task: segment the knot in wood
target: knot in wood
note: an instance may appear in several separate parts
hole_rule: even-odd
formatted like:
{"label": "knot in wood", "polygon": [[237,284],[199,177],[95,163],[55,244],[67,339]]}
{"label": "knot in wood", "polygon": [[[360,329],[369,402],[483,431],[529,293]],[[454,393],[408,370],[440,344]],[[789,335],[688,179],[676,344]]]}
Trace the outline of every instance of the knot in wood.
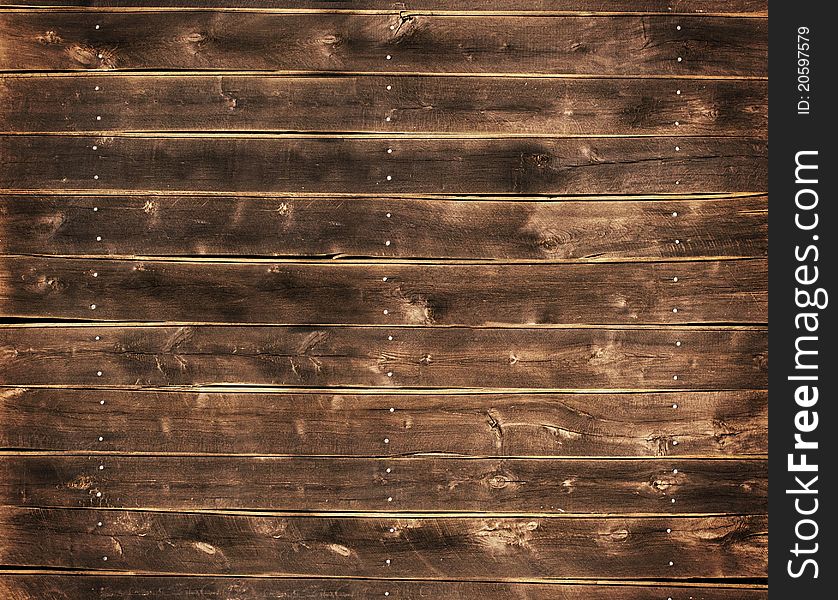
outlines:
{"label": "knot in wood", "polygon": [[509,478],[503,475],[498,474],[492,477],[489,481],[489,486],[493,489],[502,489],[508,486],[510,482]]}
{"label": "knot in wood", "polygon": [[48,45],[51,44],[59,44],[63,42],[63,39],[53,30],[47,30],[44,34],[37,37],[37,41],[42,44]]}
{"label": "knot in wood", "polygon": [[551,163],[551,159],[550,155],[543,153],[538,153],[533,156],[534,164],[539,168],[545,168]]}
{"label": "knot in wood", "polygon": [[203,42],[207,39],[207,34],[200,32],[193,32],[183,37],[183,41],[193,44],[199,44]]}

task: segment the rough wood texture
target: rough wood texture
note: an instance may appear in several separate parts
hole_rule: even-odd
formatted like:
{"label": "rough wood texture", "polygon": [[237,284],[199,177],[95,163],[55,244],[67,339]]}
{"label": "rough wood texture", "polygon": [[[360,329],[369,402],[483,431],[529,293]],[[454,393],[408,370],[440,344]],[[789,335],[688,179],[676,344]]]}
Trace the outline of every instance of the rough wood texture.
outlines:
{"label": "rough wood texture", "polygon": [[7,76],[0,78],[0,92],[6,100],[0,107],[0,132],[210,131],[405,132],[535,135],[730,135],[765,136],[767,132],[767,81],[625,79],[489,78],[386,76],[336,77],[214,76],[114,76],[88,75],[68,77],[43,76]]}
{"label": "rough wood texture", "polygon": [[[768,513],[768,477],[766,460],[622,460],[408,458],[256,457],[137,457],[117,456],[7,456],[0,458],[0,503],[4,505],[43,507],[135,508],[180,511],[209,510],[257,510],[331,512],[463,512],[533,514],[717,514]],[[389,433],[381,431],[380,453],[388,447]]]}
{"label": "rough wood texture", "polygon": [[767,19],[691,16],[552,16],[548,17],[468,16],[431,16],[416,14],[285,14],[200,11],[120,12],[92,11],[33,11],[0,13],[0,70],[78,70],[82,69],[233,70],[466,73],[507,73],[633,75],[767,76]]}
{"label": "rough wood texture", "polygon": [[[264,9],[367,10],[386,11],[431,10],[435,12],[458,11],[499,11],[530,12],[538,11],[561,12],[605,12],[699,14],[738,14],[767,15],[767,0],[679,0],[676,4],[669,0],[531,0],[525,3],[515,0],[447,0],[442,7],[437,0],[210,0],[177,0],[177,6],[203,8],[247,8]],[[133,7],[138,4],[150,7],[171,7],[174,0],[0,0],[0,5],[87,7]]]}
{"label": "rough wood texture", "polygon": [[0,526],[6,534],[0,545],[0,560],[4,565],[122,570],[150,573],[242,574],[480,579],[601,578],[604,572],[613,578],[765,577],[767,566],[767,516],[684,518],[548,518],[416,518],[410,517],[350,518],[192,514],[66,509],[36,509],[0,507]]}
{"label": "rough wood texture", "polygon": [[514,139],[387,139],[316,137],[102,137],[37,135],[0,136],[0,153],[16,168],[0,171],[0,190],[199,191],[249,193],[308,193],[335,194],[335,190],[357,194],[558,194],[762,192],[767,189],[767,144],[764,140],[736,138],[542,138]]}
{"label": "rough wood texture", "polygon": [[586,584],[455,582],[330,579],[195,577],[134,577],[118,575],[103,575],[3,574],[0,578],[0,592],[6,600],[101,600],[109,597],[130,600],[170,600],[187,598],[199,600],[277,600],[282,599],[321,600],[325,598],[347,600],[365,600],[384,597],[385,592],[390,592],[391,597],[407,600],[442,598],[449,600],[506,600],[517,597],[532,600],[641,600],[690,597],[696,600],[768,600],[767,589],[759,586],[707,585],[690,586],[668,585],[622,585],[618,583],[595,585]]}
{"label": "rough wood texture", "polygon": [[649,201],[505,201],[498,199],[482,201],[432,200],[394,198],[309,198],[157,196],[0,196],[0,251],[7,254],[31,254],[153,256],[203,255],[375,257],[577,261],[616,261],[640,259],[681,259],[715,257],[761,257],[767,255],[767,196],[712,199]]}
{"label": "rough wood texture", "polygon": [[[722,392],[681,392],[646,394],[434,394],[382,394],[360,395],[310,393],[198,393],[82,389],[0,389],[0,447],[19,450],[216,453],[227,454],[359,455],[430,453],[481,456],[592,456],[765,455],[768,450],[768,404],[766,391]],[[390,442],[383,446],[384,435]]]}
{"label": "rough wood texture", "polygon": [[0,268],[0,316],[150,322],[256,323],[278,324],[447,325],[651,324],[706,323],[766,323],[768,315],[767,261],[761,260],[573,265],[475,265],[323,264],[311,263],[127,261],[24,257],[6,258]]}
{"label": "rough wood texture", "polygon": [[761,328],[733,329],[499,329],[364,327],[110,327],[100,325],[81,327],[0,327],[0,385],[67,385],[150,386],[236,383],[307,387],[358,386],[447,388],[650,389],[734,390],[767,388],[767,330]]}
{"label": "rough wood texture", "polygon": [[31,7],[0,0],[0,191],[0,438],[0,596],[3,600],[341,598],[628,600],[767,600],[767,561],[767,0],[188,0],[33,0]]}

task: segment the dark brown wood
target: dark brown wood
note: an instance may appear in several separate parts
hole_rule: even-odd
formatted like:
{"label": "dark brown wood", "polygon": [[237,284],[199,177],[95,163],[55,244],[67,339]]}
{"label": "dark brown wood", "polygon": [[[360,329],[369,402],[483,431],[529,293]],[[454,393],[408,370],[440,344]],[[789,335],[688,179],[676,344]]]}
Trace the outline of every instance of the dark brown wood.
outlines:
{"label": "dark brown wood", "polygon": [[208,76],[85,75],[68,77],[11,75],[0,78],[0,89],[6,101],[0,106],[0,131],[17,132],[203,131],[404,132],[534,135],[730,135],[763,136],[767,134],[767,81],[627,79],[602,79],[378,76],[342,77]]}
{"label": "dark brown wood", "polygon": [[491,325],[730,323],[766,323],[768,315],[767,260],[600,264],[496,265],[351,264],[178,261],[135,261],[23,257],[6,257],[0,269],[0,317],[95,319],[108,321],[301,324],[458,325],[476,326]]}
{"label": "dark brown wood", "polygon": [[0,524],[5,534],[0,544],[0,560],[4,565],[88,569],[127,570],[143,573],[245,574],[505,580],[560,578],[625,578],[766,577],[767,564],[767,516],[683,518],[570,518],[566,517],[488,518],[344,517],[250,516],[77,509],[35,509],[4,507],[0,509]]}
{"label": "dark brown wood", "polygon": [[97,325],[81,327],[30,327],[8,326],[0,328],[0,385],[58,385],[156,386],[234,383],[306,387],[361,386],[437,388],[606,389],[621,390],[710,389],[766,389],[768,365],[767,332],[764,328],[728,329],[614,329],[597,328],[565,329],[342,327],[232,327],[204,326],[162,327],[113,327]]}
{"label": "dark brown wood", "polygon": [[[675,2],[668,0],[531,0],[523,4],[518,0],[448,0],[442,5],[435,0],[206,0],[177,0],[177,7],[217,8],[286,9],[398,11],[430,10],[434,12],[461,11],[564,12],[604,12],[696,14],[751,14],[756,16],[767,15],[767,0],[679,0]],[[171,7],[176,3],[171,0],[0,0],[0,5],[87,7],[134,7],[139,4],[146,7]]]}
{"label": "dark brown wood", "polygon": [[448,600],[507,600],[511,598],[525,598],[529,600],[646,600],[650,598],[688,598],[707,600],[767,600],[767,588],[758,586],[706,585],[690,586],[668,585],[629,585],[603,582],[596,584],[457,582],[330,579],[196,577],[135,577],[119,575],[103,575],[7,574],[0,575],[0,592],[6,600],[100,600],[107,597],[134,600],[152,598],[164,600],[189,598],[199,600],[255,600],[295,598],[309,600],[328,598],[347,600],[365,600],[384,597],[386,591],[391,597],[406,600],[441,598]]}
{"label": "dark brown wood", "polygon": [[[0,459],[0,504],[36,507],[82,507],[184,511],[209,510],[259,510],[327,512],[407,512],[517,514],[719,514],[768,513],[768,477],[766,460],[692,459],[625,460],[432,458],[232,457],[109,456],[7,456]],[[391,433],[380,431],[379,453],[387,452]],[[393,432],[393,441],[402,433]]]}
{"label": "dark brown wood", "polygon": [[547,17],[471,16],[433,16],[417,14],[292,14],[195,11],[117,12],[98,11],[32,11],[0,13],[0,70],[70,70],[101,69],[322,71],[327,72],[525,73],[551,74],[640,75],[767,76],[767,19],[663,15],[649,16],[551,16]]}
{"label": "dark brown wood", "polygon": [[0,388],[0,447],[15,450],[214,453],[231,454],[350,455],[438,453],[479,456],[593,456],[766,455],[768,406],[766,391],[720,392],[681,392],[646,394],[419,394],[402,394],[242,393]]}
{"label": "dark brown wood", "polygon": [[0,190],[179,191],[305,193],[406,194],[559,194],[760,192],[767,189],[767,145],[765,140],[734,138],[539,138],[515,139],[387,139],[314,137],[113,137],[0,135],[0,153],[16,168],[0,171]]}
{"label": "dark brown wood", "polygon": [[394,198],[289,198],[214,196],[0,196],[0,247],[5,254],[33,254],[151,256],[205,255],[374,257],[578,261],[615,261],[639,259],[681,259],[715,257],[761,257],[767,255],[767,196],[712,199],[650,201],[504,201],[500,199],[482,201],[434,200]]}

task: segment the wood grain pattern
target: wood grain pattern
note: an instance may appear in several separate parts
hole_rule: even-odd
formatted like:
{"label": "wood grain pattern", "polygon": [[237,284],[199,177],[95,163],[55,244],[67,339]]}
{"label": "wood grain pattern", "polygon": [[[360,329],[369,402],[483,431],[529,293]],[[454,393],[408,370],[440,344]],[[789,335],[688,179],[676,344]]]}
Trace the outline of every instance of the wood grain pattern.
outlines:
{"label": "wood grain pattern", "polygon": [[699,323],[766,323],[768,315],[767,261],[757,260],[686,263],[633,263],[581,265],[511,265],[327,264],[309,263],[129,261],[23,257],[7,258],[0,268],[0,315],[7,317],[81,319],[146,322],[257,323],[278,324],[453,325],[658,324]]}
{"label": "wood grain pattern", "polygon": [[0,328],[0,385],[62,385],[154,386],[234,383],[306,387],[333,386],[464,388],[703,390],[765,389],[767,385],[767,332],[764,328],[683,330],[661,329],[499,329],[364,327],[112,327],[94,325],[83,327],[26,327],[8,326]]}
{"label": "wood grain pattern", "polygon": [[101,69],[326,71],[337,72],[515,73],[625,75],[767,76],[767,19],[691,16],[558,16],[544,17],[399,15],[233,13],[212,11],[108,12],[68,11],[54,12],[33,10],[25,12],[3,12],[0,21],[0,70],[76,70]]}
{"label": "wood grain pattern", "polygon": [[327,598],[346,600],[364,600],[383,596],[387,591],[395,598],[413,600],[444,597],[448,600],[467,600],[478,598],[489,600],[504,600],[517,597],[535,600],[646,600],[650,598],[685,597],[704,600],[766,600],[768,596],[766,587],[725,585],[657,585],[529,583],[458,582],[328,579],[199,577],[135,577],[119,575],[4,574],[0,579],[0,591],[7,600],[99,600],[106,598],[137,600],[151,597],[162,600],[193,598],[197,600],[227,600],[231,598],[242,600],[289,599],[321,600]]}
{"label": "wood grain pattern", "polygon": [[81,389],[0,389],[0,447],[17,450],[317,455],[363,455],[436,453],[479,456],[598,456],[763,455],[767,453],[768,400],[766,391],[720,392],[680,392],[645,394],[372,394],[175,392]]}
{"label": "wood grain pattern", "polygon": [[0,252],[11,254],[150,256],[297,256],[426,258],[576,261],[615,261],[645,259],[684,259],[714,257],[761,257],[767,255],[767,196],[712,199],[649,201],[504,201],[500,199],[477,201],[388,198],[290,198],[213,196],[0,196]]}
{"label": "wood grain pattern", "polygon": [[[509,11],[526,13],[539,11],[558,12],[604,12],[698,14],[751,14],[755,16],[767,15],[767,0],[680,0],[673,6],[672,0],[531,0],[523,4],[516,0],[447,0],[442,6],[435,0],[204,0],[177,0],[177,7],[204,8],[236,8],[294,10],[338,10],[409,11],[418,10],[438,12],[457,11]],[[0,0],[0,5],[87,7],[135,7],[138,0],[25,0]],[[150,7],[172,7],[172,0],[141,0],[140,5]]]}
{"label": "wood grain pattern", "polygon": [[[235,510],[335,512],[475,512],[495,514],[719,514],[768,513],[768,477],[766,460],[618,460],[416,458],[248,457],[17,456],[0,458],[0,501],[3,505],[41,507],[135,508],[178,511]],[[386,432],[380,432],[380,453],[388,447]]]}
{"label": "wood grain pattern", "polygon": [[513,139],[368,139],[321,137],[113,137],[0,135],[0,151],[15,168],[0,172],[0,190],[177,191],[304,193],[334,194],[336,189],[357,194],[559,194],[760,192],[767,189],[767,145],[765,140],[738,138],[547,138]]}
{"label": "wood grain pattern", "polygon": [[401,518],[397,516],[374,518],[336,518],[285,516],[249,516],[66,509],[35,509],[0,507],[0,524],[6,534],[0,545],[0,561],[7,566],[57,567],[80,569],[130,570],[141,573],[245,574],[504,580],[556,578],[601,578],[604,572],[613,578],[765,577],[767,564],[767,517],[759,516],[686,518],[544,518]]}
{"label": "wood grain pattern", "polygon": [[111,598],[377,598],[621,600],[766,600],[768,547],[767,116],[767,0],[357,0],[33,0],[0,2],[0,206],[0,362],[0,597],[12,600]]}
{"label": "wood grain pattern", "polygon": [[5,76],[0,79],[0,91],[6,100],[0,107],[0,132],[220,131],[295,132],[451,133],[521,135],[739,135],[764,137],[767,133],[767,81],[624,79],[494,78],[387,76],[339,77],[86,75],[69,77],[41,76]]}

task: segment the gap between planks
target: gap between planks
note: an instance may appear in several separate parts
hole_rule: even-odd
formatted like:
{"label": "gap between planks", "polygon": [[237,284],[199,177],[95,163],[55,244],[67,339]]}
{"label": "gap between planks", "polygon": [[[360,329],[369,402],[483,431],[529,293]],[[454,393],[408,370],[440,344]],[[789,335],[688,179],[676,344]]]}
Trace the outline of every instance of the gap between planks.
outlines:
{"label": "gap between planks", "polygon": [[0,131],[0,135],[29,137],[34,136],[79,137],[130,137],[141,138],[186,137],[219,138],[243,137],[248,139],[295,138],[307,138],[316,137],[338,139],[409,139],[413,140],[460,139],[607,139],[634,138],[662,138],[685,139],[695,138],[758,139],[767,139],[767,132],[747,135],[707,135],[702,133],[670,135],[629,133],[619,134],[599,134],[511,133],[470,133],[466,131],[438,132],[419,134],[406,131],[377,131],[373,132],[339,131],[325,133],[318,130],[281,130],[272,132],[261,130],[205,130],[197,131],[187,130],[179,131],[157,130],[98,130],[85,129],[68,131]]}
{"label": "gap between planks", "polygon": [[106,327],[131,328],[168,327],[198,327],[202,326],[248,328],[275,328],[306,327],[326,329],[340,328],[381,329],[437,329],[486,330],[565,329],[588,329],[627,330],[710,331],[745,331],[768,332],[768,324],[716,324],[710,323],[654,324],[635,325],[619,324],[507,324],[473,325],[466,326],[458,324],[451,325],[437,324],[431,326],[423,324],[362,324],[324,323],[312,324],[290,323],[261,323],[257,322],[239,323],[203,321],[118,321],[88,320],[64,320],[47,317],[21,317],[21,322],[0,322],[0,329],[33,328]]}
{"label": "gap between planks", "polygon": [[378,459],[385,460],[394,459],[423,460],[428,458],[446,460],[496,460],[501,461],[514,460],[565,461],[596,460],[616,462],[625,461],[644,462],[685,460],[698,462],[713,461],[766,461],[769,454],[725,455],[710,455],[690,454],[662,456],[658,455],[621,456],[571,455],[467,455],[432,452],[369,455],[289,454],[172,452],[159,451],[93,450],[88,451],[76,450],[28,450],[4,448],[0,450],[0,457],[88,457],[92,456],[135,457],[231,458],[254,459],[318,459],[329,460]]}
{"label": "gap between planks", "polygon": [[36,511],[43,510],[103,513],[111,512],[174,515],[209,515],[247,517],[301,518],[368,519],[471,519],[494,518],[516,519],[535,518],[554,520],[598,520],[627,518],[657,520],[682,519],[702,519],[748,517],[767,517],[767,511],[743,512],[669,513],[629,513],[625,512],[607,513],[510,512],[480,512],[474,511],[452,512],[430,511],[302,511],[244,509],[177,509],[142,507],[117,507],[99,506],[71,507],[31,504],[24,506],[9,505],[4,508],[18,508],[28,511]]}
{"label": "gap between planks", "polygon": [[[753,391],[740,388],[723,389],[703,388],[613,388],[590,389],[574,388],[507,388],[464,387],[452,389],[448,388],[421,387],[381,387],[377,388],[337,386],[333,388],[320,388],[325,393],[339,393],[376,395],[377,394],[402,395],[462,393],[475,394],[524,394],[549,393],[578,394],[618,393],[627,394],[713,392],[730,392]],[[23,387],[35,389],[56,389],[65,390],[70,388],[92,390],[137,391],[145,391],[218,392],[224,391],[241,393],[258,392],[297,393],[306,389],[301,387],[287,386],[267,386],[256,384],[241,384],[237,386],[232,384],[204,385],[191,386],[187,385],[157,386],[125,385],[90,386],[82,388],[60,384],[3,384],[0,389],[11,389]]]}
{"label": "gap between planks", "polygon": [[99,130],[83,131],[39,131],[33,132],[11,131],[0,133],[1,137],[89,137],[112,138],[173,139],[322,139],[394,140],[454,140],[463,139],[472,140],[523,139],[535,138],[544,139],[579,139],[598,138],[602,139],[685,138],[740,140],[764,139],[753,134],[743,135],[712,135],[702,134],[680,135],[640,134],[633,133],[621,134],[576,134],[530,133],[513,134],[428,132],[424,133],[402,132],[296,132],[244,131],[240,130],[230,131],[125,131]]}
{"label": "gap between planks", "polygon": [[765,260],[765,256],[753,255],[731,256],[640,257],[612,258],[561,258],[537,260],[529,259],[489,258],[483,259],[451,258],[395,258],[367,256],[347,254],[254,256],[248,255],[161,255],[86,254],[0,253],[0,261],[5,258],[30,258],[78,260],[125,261],[131,262],[139,261],[169,263],[220,264],[266,264],[368,266],[412,265],[425,267],[446,266],[508,265],[523,266],[538,266],[568,264],[620,264],[643,263],[694,263],[732,261],[756,261]]}
{"label": "gap between planks", "polygon": [[[0,565],[0,574],[11,575],[64,575],[73,577],[104,576],[122,577],[128,575],[139,577],[204,578],[233,579],[299,579],[308,581],[329,580],[367,581],[420,582],[503,584],[501,583],[530,583],[530,580],[481,580],[477,583],[473,580],[449,578],[443,579],[436,578],[430,579],[404,577],[398,578],[357,577],[353,576],[291,576],[252,574],[239,575],[224,573],[206,575],[190,573],[165,573],[139,572],[127,570],[109,570],[35,567],[31,568],[24,568]],[[689,588],[705,588],[709,585],[700,581],[688,581],[676,579],[630,580],[611,579],[605,580],[589,579],[552,578],[537,582],[549,584],[567,584],[585,586],[626,586],[649,587],[670,587],[676,581],[678,587]],[[723,583],[714,582],[713,589],[767,590],[767,584],[741,583],[727,581]]]}
{"label": "gap between planks", "polygon": [[0,13],[41,12],[79,12],[99,14],[116,13],[168,13],[201,12],[275,14],[337,14],[398,16],[404,19],[411,17],[428,16],[451,16],[481,18],[490,16],[541,17],[610,17],[619,16],[634,17],[657,16],[702,18],[713,17],[767,19],[768,11],[746,12],[710,12],[646,11],[639,12],[625,11],[559,10],[449,10],[445,9],[417,10],[382,9],[297,8],[213,7],[121,6],[72,6],[28,5],[23,3],[0,6]]}
{"label": "gap between planks", "polygon": [[223,70],[219,69],[170,71],[152,70],[147,71],[107,69],[48,70],[40,69],[24,70],[20,69],[0,70],[0,76],[39,77],[55,77],[64,76],[105,75],[122,76],[135,74],[149,76],[167,76],[180,77],[184,75],[218,75],[289,76],[294,77],[321,76],[328,77],[373,75],[377,76],[442,77],[537,78],[572,79],[644,79],[751,81],[769,81],[767,76],[719,75],[706,75],[636,74],[616,75],[565,73],[554,74],[532,73],[483,72],[479,73],[469,72],[370,71],[350,71],[270,70]]}
{"label": "gap between planks", "polygon": [[0,189],[0,196],[69,196],[98,198],[112,195],[145,197],[150,195],[165,196],[227,197],[254,198],[274,197],[279,198],[331,198],[387,200],[392,199],[420,199],[446,201],[481,202],[486,201],[521,202],[566,202],[633,201],[666,202],[676,200],[732,199],[766,196],[768,191],[653,194],[581,194],[577,195],[559,194],[511,194],[507,195],[489,194],[466,195],[446,194],[414,194],[410,193],[386,194],[362,194],[347,192],[252,192],[176,191],[138,191],[134,190],[116,191],[107,189],[93,192],[89,190],[38,190],[30,187],[21,190],[7,189]]}
{"label": "gap between planks", "polygon": [[[345,387],[336,386],[328,388],[316,387],[302,387],[289,389],[283,386],[235,385],[219,385],[205,386],[139,386],[140,391],[153,392],[163,392],[182,391],[216,393],[223,392],[254,392],[284,395],[339,393],[362,395],[390,395],[396,393],[407,395],[425,394],[427,389],[419,388]],[[470,390],[462,388],[434,388],[434,395],[468,396],[478,394],[492,395],[513,394],[534,394],[549,395],[554,394],[558,391],[541,388],[530,389],[522,388],[475,388]],[[655,391],[609,388],[607,389],[577,389],[565,393],[596,394],[628,394],[632,393],[643,394]],[[125,387],[104,385],[98,386],[63,385],[59,388],[70,391],[101,390],[121,390]],[[699,393],[742,392],[767,393],[767,388],[735,389],[701,389]],[[58,386],[41,386],[0,384],[0,390],[7,389],[12,390],[34,388],[53,388]],[[672,392],[688,392],[697,390],[683,389],[676,389]],[[661,393],[670,392],[669,388]]]}

